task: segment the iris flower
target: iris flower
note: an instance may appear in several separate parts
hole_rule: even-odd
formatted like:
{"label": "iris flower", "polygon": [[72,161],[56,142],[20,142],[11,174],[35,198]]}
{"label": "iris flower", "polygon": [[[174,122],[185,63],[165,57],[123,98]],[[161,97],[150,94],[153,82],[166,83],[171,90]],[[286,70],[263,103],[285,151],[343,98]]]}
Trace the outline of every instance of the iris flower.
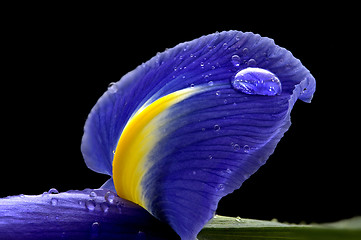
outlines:
{"label": "iris flower", "polygon": [[273,40],[249,32],[227,31],[201,37],[189,42],[182,43],[155,56],[121,78],[118,82],[111,84],[92,109],[85,124],[81,148],[86,165],[96,172],[109,175],[109,180],[98,190],[89,189],[59,193],[54,189],[37,196],[12,196],[0,200],[0,236],[4,239],[172,239],[193,240],[206,223],[214,216],[218,203],[222,197],[232,192],[261,167],[273,152],[277,144],[291,125],[290,114],[297,99],[310,103],[315,90],[315,79],[305,67],[287,50],[276,45]]}

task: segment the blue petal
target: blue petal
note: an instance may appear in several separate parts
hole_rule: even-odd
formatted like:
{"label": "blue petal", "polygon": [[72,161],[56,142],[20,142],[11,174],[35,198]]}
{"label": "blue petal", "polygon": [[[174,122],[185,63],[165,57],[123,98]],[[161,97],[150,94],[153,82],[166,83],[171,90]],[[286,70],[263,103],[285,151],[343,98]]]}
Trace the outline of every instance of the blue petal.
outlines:
{"label": "blue petal", "polygon": [[[236,189],[267,160],[290,125],[290,113],[297,98],[309,103],[315,90],[315,80],[306,68],[288,51],[274,44],[273,40],[251,33],[230,31],[208,35],[192,41],[181,44],[156,56],[126,75],[109,89],[99,100],[88,117],[82,144],[82,151],[86,162],[90,168],[101,173],[112,174],[119,195],[142,206],[159,219],[168,223],[184,239],[194,239],[203,226],[213,215],[221,198]],[[252,91],[245,93],[234,87],[234,79],[240,71],[248,68],[255,69],[264,69],[262,77],[251,83]],[[278,87],[276,94],[267,94],[267,87]],[[274,85],[270,79],[262,79],[269,76],[276,77],[278,85]]]}
{"label": "blue petal", "polygon": [[11,240],[22,239],[33,240],[70,239],[177,239],[177,235],[168,227],[161,223],[140,207],[130,202],[116,196],[116,194],[107,190],[95,190],[88,189],[81,191],[70,191],[58,194],[52,194],[44,193],[43,195],[31,196],[21,195],[0,199],[0,238]]}

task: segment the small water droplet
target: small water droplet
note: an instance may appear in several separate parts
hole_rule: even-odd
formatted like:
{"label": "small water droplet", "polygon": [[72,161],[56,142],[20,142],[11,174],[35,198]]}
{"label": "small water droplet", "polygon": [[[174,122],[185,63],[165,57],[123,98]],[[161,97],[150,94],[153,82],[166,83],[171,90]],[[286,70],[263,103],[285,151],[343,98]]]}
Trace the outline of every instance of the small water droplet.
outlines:
{"label": "small water droplet", "polygon": [[51,199],[51,204],[52,206],[56,206],[58,203],[58,199],[54,198]]}
{"label": "small water droplet", "polygon": [[213,159],[213,156],[211,155],[208,156],[209,159]]}
{"label": "small water droplet", "polygon": [[91,191],[89,195],[91,199],[92,198],[93,199],[97,197],[97,196],[96,192],[92,191]]}
{"label": "small water droplet", "polygon": [[111,151],[113,152],[114,155],[116,152],[116,150]]}
{"label": "small water droplet", "polygon": [[108,212],[110,207],[109,204],[110,203],[104,202],[103,203],[102,202],[100,206],[103,212],[106,213]]}
{"label": "small water droplet", "polygon": [[98,237],[98,235],[100,231],[100,223],[98,222],[93,222],[91,226],[92,239],[93,238],[94,240],[94,237]]}
{"label": "small water droplet", "polygon": [[215,131],[219,131],[220,130],[220,126],[216,124],[215,126],[214,124],[214,129]]}
{"label": "small water droplet", "polygon": [[238,215],[237,218],[235,220],[240,223],[244,222],[243,221]]}
{"label": "small water droplet", "polygon": [[194,88],[195,84],[191,83],[193,84],[190,84],[190,88]]}
{"label": "small water droplet", "polygon": [[247,65],[251,67],[256,65],[256,60],[254,59],[249,59],[247,63]]}
{"label": "small water droplet", "polygon": [[117,86],[116,86],[115,82],[111,82],[108,86],[108,91],[113,94],[117,92],[118,90]]}
{"label": "small water droplet", "polygon": [[209,86],[213,86],[214,84],[214,82],[213,81],[209,81],[208,84]]}
{"label": "small water droplet", "polygon": [[223,191],[224,189],[224,185],[223,184],[219,184],[216,189],[218,191]]}
{"label": "small water droplet", "polygon": [[200,62],[200,65],[203,69],[204,67],[204,62]]}
{"label": "small water droplet", "polygon": [[235,151],[239,151],[240,150],[240,146],[238,144],[234,144],[233,147],[233,148]]}
{"label": "small water droplet", "polygon": [[104,197],[107,202],[111,204],[113,204],[115,200],[116,196],[115,193],[114,193],[110,191],[108,191],[105,195],[105,197]]}
{"label": "small water droplet", "polygon": [[224,104],[227,104],[228,103],[227,99],[224,99]]}
{"label": "small water droplet", "polygon": [[259,68],[253,68],[249,67],[238,72],[235,76],[231,81],[231,83],[234,89],[241,92],[252,95],[261,95],[272,96],[281,94],[282,90],[281,82],[274,74],[267,70]]}
{"label": "small water droplet", "polygon": [[94,211],[96,206],[96,204],[94,200],[87,200],[85,204],[86,208],[90,211]]}
{"label": "small water droplet", "polygon": [[53,188],[51,188],[48,192],[48,194],[58,194],[59,192],[57,189]]}
{"label": "small water droplet", "polygon": [[216,93],[216,96],[220,96],[221,95],[220,91],[216,91],[215,95]]}
{"label": "small water droplet", "polygon": [[250,151],[250,147],[248,145],[244,145],[243,147],[243,151],[246,153],[248,153]]}
{"label": "small water droplet", "polygon": [[245,47],[244,49],[243,47],[242,53],[243,55],[247,55],[249,51],[249,49]]}
{"label": "small water droplet", "polygon": [[232,172],[232,170],[228,168],[227,167],[226,172],[229,174],[233,173]]}
{"label": "small water droplet", "polygon": [[241,58],[237,55],[233,55],[231,58],[231,60],[232,64],[236,67],[239,67],[240,66]]}

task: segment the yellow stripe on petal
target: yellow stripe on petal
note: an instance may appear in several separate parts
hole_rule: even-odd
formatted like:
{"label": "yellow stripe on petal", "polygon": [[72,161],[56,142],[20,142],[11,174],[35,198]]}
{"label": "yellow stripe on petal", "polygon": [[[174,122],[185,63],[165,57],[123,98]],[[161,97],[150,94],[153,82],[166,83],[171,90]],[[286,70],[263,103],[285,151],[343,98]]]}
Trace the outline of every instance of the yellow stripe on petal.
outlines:
{"label": "yellow stripe on petal", "polygon": [[113,161],[113,174],[114,184],[118,195],[121,197],[131,201],[145,208],[146,204],[142,196],[142,190],[141,181],[150,165],[146,166],[147,158],[150,152],[162,137],[161,135],[160,128],[166,124],[167,110],[173,105],[193,95],[202,91],[200,87],[192,87],[174,92],[159,99],[147,106],[141,107],[126,125],[118,142]]}

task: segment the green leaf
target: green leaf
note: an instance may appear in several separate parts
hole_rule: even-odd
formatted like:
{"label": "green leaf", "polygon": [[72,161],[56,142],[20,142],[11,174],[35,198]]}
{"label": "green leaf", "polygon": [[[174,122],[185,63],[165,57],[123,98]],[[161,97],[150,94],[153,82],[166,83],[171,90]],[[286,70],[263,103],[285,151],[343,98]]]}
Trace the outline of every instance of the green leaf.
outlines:
{"label": "green leaf", "polygon": [[242,239],[255,240],[259,239],[276,240],[280,239],[284,240],[289,239],[297,239],[338,240],[361,240],[361,217],[357,217],[333,223],[321,224],[292,224],[280,223],[276,221],[268,221],[228,217],[220,216],[216,215],[203,229],[198,236],[198,240],[218,240],[220,239],[225,240],[229,239],[236,240]]}

